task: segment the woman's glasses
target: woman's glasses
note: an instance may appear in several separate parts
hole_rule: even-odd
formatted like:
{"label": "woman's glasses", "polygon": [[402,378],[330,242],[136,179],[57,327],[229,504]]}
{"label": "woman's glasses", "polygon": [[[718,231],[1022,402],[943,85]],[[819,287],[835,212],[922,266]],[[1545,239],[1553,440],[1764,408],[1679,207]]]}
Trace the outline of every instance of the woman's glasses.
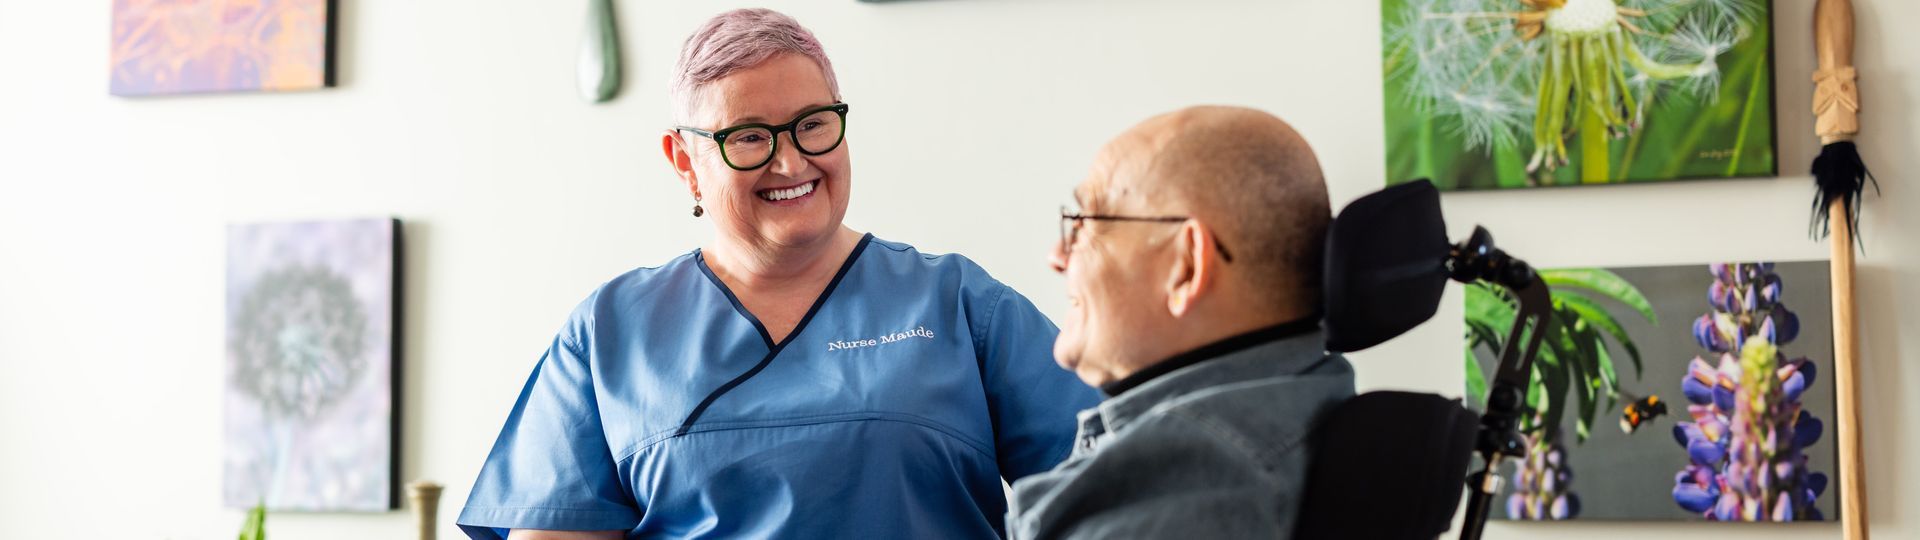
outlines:
{"label": "woman's glasses", "polygon": [[790,133],[796,147],[803,155],[816,156],[830,152],[839,146],[844,139],[845,121],[848,105],[844,103],[836,103],[805,111],[788,123],[780,125],[753,123],[739,125],[711,132],[684,126],[674,128],[714,140],[718,145],[723,159],[731,169],[743,171],[755,170],[769,163],[777,152],[778,136],[784,132]]}

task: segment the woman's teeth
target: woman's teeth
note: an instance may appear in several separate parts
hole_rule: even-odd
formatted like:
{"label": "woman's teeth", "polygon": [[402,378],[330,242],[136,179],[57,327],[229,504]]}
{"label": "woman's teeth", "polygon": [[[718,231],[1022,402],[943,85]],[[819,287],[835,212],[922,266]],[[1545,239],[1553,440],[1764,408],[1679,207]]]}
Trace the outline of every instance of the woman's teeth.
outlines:
{"label": "woman's teeth", "polygon": [[784,189],[766,190],[759,193],[760,198],[769,201],[782,201],[794,199],[809,194],[813,192],[818,181],[808,182],[808,183]]}

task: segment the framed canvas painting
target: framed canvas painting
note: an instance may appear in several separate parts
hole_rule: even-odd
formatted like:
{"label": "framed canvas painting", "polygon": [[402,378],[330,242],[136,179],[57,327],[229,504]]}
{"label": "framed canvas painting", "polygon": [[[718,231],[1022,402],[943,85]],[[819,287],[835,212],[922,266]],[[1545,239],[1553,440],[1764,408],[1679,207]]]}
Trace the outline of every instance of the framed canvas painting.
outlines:
{"label": "framed canvas painting", "polygon": [[311,511],[381,511],[397,508],[398,395],[399,223],[393,218],[230,225],[226,277],[226,330],[224,500],[229,507],[246,508],[264,502],[269,509]]}
{"label": "framed canvas painting", "polygon": [[[1827,262],[1724,263],[1661,267],[1548,269],[1541,272],[1552,288],[1554,318],[1535,364],[1527,399],[1537,413],[1522,418],[1529,454],[1504,471],[1509,481],[1495,503],[1494,517],[1513,520],[1591,520],[1756,522],[1821,521],[1837,515],[1837,452],[1826,427],[1835,421],[1835,387],[1830,377],[1833,358],[1829,271]],[[1497,289],[1477,285],[1468,287],[1466,370],[1470,395],[1485,395],[1485,376],[1513,320],[1512,301]]]}
{"label": "framed canvas painting", "polygon": [[111,94],[121,96],[139,96],[226,92],[313,90],[334,85],[334,0],[114,0],[111,48]]}
{"label": "framed canvas painting", "polygon": [[1517,189],[1550,186],[1654,182],[1680,179],[1773,176],[1777,170],[1771,0],[1382,0],[1387,173],[1389,184],[1428,177],[1442,190]]}

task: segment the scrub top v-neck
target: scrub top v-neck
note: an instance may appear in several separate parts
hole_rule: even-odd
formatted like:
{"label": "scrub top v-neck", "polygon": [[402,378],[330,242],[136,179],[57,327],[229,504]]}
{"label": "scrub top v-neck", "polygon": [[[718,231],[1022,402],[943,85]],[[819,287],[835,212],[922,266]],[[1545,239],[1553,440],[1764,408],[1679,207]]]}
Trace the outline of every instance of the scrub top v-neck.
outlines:
{"label": "scrub top v-neck", "polygon": [[636,269],[605,284],[579,305],[530,376],[484,466],[458,522],[474,538],[503,538],[507,529],[624,530],[628,538],[993,538],[1000,533],[1005,505],[1000,483],[1049,469],[1068,453],[1077,411],[1096,404],[1098,395],[1051,361],[1054,326],[1025,299],[960,255],[931,255],[868,235],[862,239],[800,323],[777,343],[694,251],[657,268]]}

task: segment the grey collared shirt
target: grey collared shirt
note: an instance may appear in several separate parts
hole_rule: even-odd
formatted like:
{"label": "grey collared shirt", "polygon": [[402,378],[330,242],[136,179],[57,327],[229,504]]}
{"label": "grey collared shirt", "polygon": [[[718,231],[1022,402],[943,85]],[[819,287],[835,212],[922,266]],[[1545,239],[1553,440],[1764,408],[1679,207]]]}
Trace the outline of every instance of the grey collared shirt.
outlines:
{"label": "grey collared shirt", "polygon": [[1352,366],[1341,356],[1324,351],[1324,335],[1318,331],[1248,347],[1172,371],[1081,412],[1075,446],[1066,460],[1048,472],[1026,477],[1013,485],[1007,531],[1013,539],[1098,538],[1290,538],[1310,457],[1308,435],[1323,412],[1354,394]]}

